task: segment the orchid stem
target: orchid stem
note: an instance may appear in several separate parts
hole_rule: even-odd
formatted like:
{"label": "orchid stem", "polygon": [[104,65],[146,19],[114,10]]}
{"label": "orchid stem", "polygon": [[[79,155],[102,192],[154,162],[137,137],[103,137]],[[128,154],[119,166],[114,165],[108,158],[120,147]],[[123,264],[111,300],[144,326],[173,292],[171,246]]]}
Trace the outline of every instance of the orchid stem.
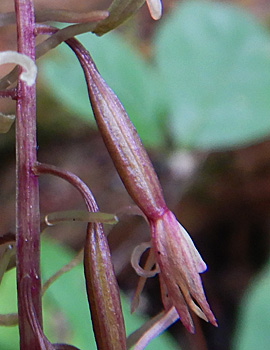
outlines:
{"label": "orchid stem", "polygon": [[[18,310],[20,341],[20,349],[40,350],[38,342],[24,311],[25,297],[22,287],[22,280],[27,274],[31,281],[30,298],[39,322],[42,326],[41,292],[40,269],[40,223],[38,178],[32,173],[32,167],[36,160],[36,89],[35,84],[29,86],[23,81],[19,79],[17,90],[17,103],[16,107],[17,111],[16,132],[16,192],[17,199],[16,210],[16,222],[17,272]],[[15,9],[17,21],[17,37],[18,51],[35,61],[35,43],[34,30],[35,26],[34,17],[34,9],[32,0],[15,0]]]}

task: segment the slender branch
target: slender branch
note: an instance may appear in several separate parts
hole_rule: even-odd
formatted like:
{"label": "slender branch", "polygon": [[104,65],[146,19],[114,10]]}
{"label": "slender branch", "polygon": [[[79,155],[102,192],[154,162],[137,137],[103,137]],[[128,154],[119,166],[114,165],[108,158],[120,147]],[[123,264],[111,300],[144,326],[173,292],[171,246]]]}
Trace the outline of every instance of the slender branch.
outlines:
{"label": "slender branch", "polygon": [[42,292],[43,296],[47,290],[59,277],[68,272],[72,270],[73,268],[81,263],[83,259],[83,254],[84,252],[82,248],[76,255],[73,259],[66,264],[54,274],[45,282],[43,286]]}
{"label": "slender branch", "polygon": [[37,162],[33,165],[32,169],[35,175],[46,174],[50,174],[61,178],[65,180],[75,187],[80,193],[84,199],[88,210],[92,212],[96,212],[98,211],[98,207],[95,201],[94,197],[92,193],[88,187],[79,177],[72,173],[63,169],[61,169],[55,166]]}
{"label": "slender branch", "polygon": [[14,100],[18,99],[17,98],[17,90],[16,88],[12,88],[12,89],[1,91],[0,92],[0,98],[10,98]]}
{"label": "slender branch", "polygon": [[[17,90],[17,107],[16,138],[16,177],[17,183],[16,188],[17,194],[16,217],[17,267],[18,310],[19,321],[20,341],[20,349],[40,350],[35,335],[24,310],[25,298],[22,286],[22,281],[27,274],[31,282],[31,288],[29,296],[39,323],[42,325],[41,296],[40,265],[40,231],[39,198],[38,180],[32,171],[32,167],[36,160],[36,90],[35,85],[29,86],[23,81],[19,79]],[[15,0],[15,8],[17,19],[17,35],[18,51],[35,61],[34,12],[32,0]]]}

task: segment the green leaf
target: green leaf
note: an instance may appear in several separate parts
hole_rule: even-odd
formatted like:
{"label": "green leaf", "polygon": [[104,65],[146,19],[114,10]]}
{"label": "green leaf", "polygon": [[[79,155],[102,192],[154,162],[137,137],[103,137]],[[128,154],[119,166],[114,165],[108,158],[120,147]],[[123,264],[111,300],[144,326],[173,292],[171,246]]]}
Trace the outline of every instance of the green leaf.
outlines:
{"label": "green leaf", "polygon": [[269,319],[270,311],[270,277],[269,273],[270,265],[269,262],[260,275],[251,283],[250,287],[242,299],[241,305],[233,343],[233,350],[252,350],[256,349],[263,350],[268,350],[270,342],[270,317]]}
{"label": "green leaf", "polygon": [[[17,312],[17,308],[16,277],[16,272],[14,268],[4,274],[0,287],[0,313],[2,314],[13,313]],[[13,326],[11,327],[0,327],[0,349],[11,350],[19,350],[19,335],[17,326]]]}
{"label": "green leaf", "polygon": [[179,146],[203,149],[229,148],[253,142],[270,135],[270,47],[269,32],[250,15],[239,8],[228,5],[202,1],[189,1],[178,5],[161,25],[155,39],[157,66],[161,73],[167,98],[170,102],[170,118],[169,123],[174,142]]}
{"label": "green leaf", "polygon": [[[123,40],[120,35],[114,33],[110,33],[100,38],[88,33],[84,35],[80,36],[80,40],[85,47],[89,50],[101,74],[107,83],[115,92],[126,109],[145,144],[149,146],[158,146],[162,144],[163,140],[163,132],[160,127],[159,120],[163,113],[162,106],[162,99],[159,80],[155,71],[136,53],[134,49]],[[42,74],[43,82],[46,82],[47,87],[63,106],[77,117],[81,118],[88,123],[93,122],[92,112],[88,98],[82,70],[74,55],[70,49],[62,45],[48,58],[47,56],[40,64],[40,70]]]}

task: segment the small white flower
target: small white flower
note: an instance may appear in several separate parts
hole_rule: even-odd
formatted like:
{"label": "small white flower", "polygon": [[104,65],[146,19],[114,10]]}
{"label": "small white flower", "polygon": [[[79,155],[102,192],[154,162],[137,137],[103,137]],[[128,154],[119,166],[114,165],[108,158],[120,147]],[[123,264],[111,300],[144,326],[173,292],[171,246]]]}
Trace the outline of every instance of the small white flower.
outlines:
{"label": "small white flower", "polygon": [[20,76],[20,79],[24,81],[28,86],[32,86],[35,82],[37,73],[37,67],[34,61],[29,57],[23,54],[19,53],[15,51],[3,51],[5,52],[0,52],[0,64],[13,63],[20,65],[23,69],[23,70]]}

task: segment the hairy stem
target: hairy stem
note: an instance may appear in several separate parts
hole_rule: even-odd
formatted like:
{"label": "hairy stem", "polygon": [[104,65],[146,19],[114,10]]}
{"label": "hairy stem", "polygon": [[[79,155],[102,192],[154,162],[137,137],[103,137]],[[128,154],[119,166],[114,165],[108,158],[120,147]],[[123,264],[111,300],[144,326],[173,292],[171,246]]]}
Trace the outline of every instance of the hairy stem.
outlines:
{"label": "hairy stem", "polygon": [[[22,287],[22,282],[25,276],[29,276],[31,283],[30,299],[39,323],[42,324],[41,298],[40,263],[40,224],[39,201],[38,180],[32,171],[32,167],[36,162],[36,95],[35,84],[29,87],[25,82],[19,79],[17,90],[17,110],[16,133],[16,178],[17,182],[16,189],[16,228],[17,256],[17,278],[18,300],[18,309],[20,340],[20,349],[40,350],[36,337],[30,325],[23,305],[25,304],[25,296]],[[17,35],[18,51],[35,60],[35,53],[34,28],[35,28],[33,2],[32,0],[15,0],[15,7],[17,22]]]}

